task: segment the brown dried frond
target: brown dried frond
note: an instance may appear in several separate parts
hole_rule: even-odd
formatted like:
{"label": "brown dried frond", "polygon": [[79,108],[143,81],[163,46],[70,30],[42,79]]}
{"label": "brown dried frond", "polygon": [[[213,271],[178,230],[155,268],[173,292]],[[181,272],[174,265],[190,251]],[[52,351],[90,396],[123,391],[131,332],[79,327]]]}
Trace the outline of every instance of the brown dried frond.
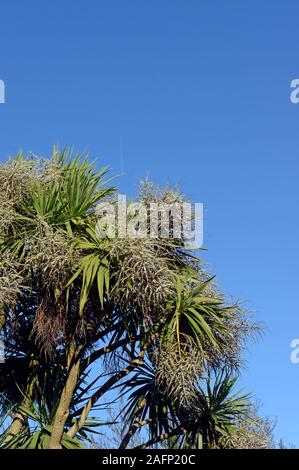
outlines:
{"label": "brown dried frond", "polygon": [[[59,341],[64,334],[68,319],[71,327],[73,320],[67,318],[65,290],[67,284],[79,261],[79,253],[71,242],[67,235],[63,232],[56,231],[41,220],[38,234],[32,238],[27,240],[27,247],[26,266],[28,273],[32,273],[35,281],[35,288],[38,298],[38,305],[33,324],[32,334],[40,348],[47,355],[52,355]],[[76,329],[77,320],[73,326]],[[72,298],[72,303],[76,300]]]}
{"label": "brown dried frond", "polygon": [[195,397],[194,390],[194,385],[199,378],[203,370],[204,357],[202,352],[190,338],[186,337],[183,343],[173,345],[159,351],[159,357],[157,366],[156,379],[158,387],[180,406],[189,406]]}
{"label": "brown dried frond", "polygon": [[46,356],[53,356],[55,348],[64,335],[66,324],[66,313],[64,307],[54,302],[45,294],[44,298],[42,298],[37,308],[34,319],[32,328],[31,337],[33,336],[42,353]]}

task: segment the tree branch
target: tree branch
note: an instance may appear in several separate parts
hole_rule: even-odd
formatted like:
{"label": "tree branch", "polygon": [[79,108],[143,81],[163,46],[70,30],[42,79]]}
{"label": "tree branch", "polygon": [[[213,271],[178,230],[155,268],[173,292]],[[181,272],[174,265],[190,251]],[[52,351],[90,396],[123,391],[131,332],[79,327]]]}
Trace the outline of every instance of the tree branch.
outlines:
{"label": "tree branch", "polygon": [[60,399],[55,415],[50,439],[48,449],[61,449],[61,441],[64,431],[66,421],[69,415],[69,410],[73,396],[74,391],[77,385],[80,374],[80,348],[76,353],[74,352],[72,356],[68,362],[70,364],[69,373],[62,391]]}
{"label": "tree branch", "polygon": [[134,449],[144,449],[148,447],[157,443],[162,442],[165,440],[178,435],[185,434],[187,433],[186,429],[181,426],[179,426],[172,431],[168,433],[164,433],[157,437],[152,439],[141,445],[135,447]]}
{"label": "tree branch", "polygon": [[80,418],[74,423],[71,429],[67,432],[68,436],[73,438],[77,433],[84,425],[90,411],[97,401],[116,383],[124,377],[135,368],[144,363],[143,358],[147,347],[145,345],[141,351],[135,359],[125,368],[117,373],[107,380],[105,384],[96,391],[89,399],[86,405],[78,411],[81,413]]}
{"label": "tree branch", "polygon": [[89,365],[102,356],[106,354],[114,351],[120,347],[126,345],[130,344],[143,338],[144,334],[140,334],[135,337],[130,339],[131,338],[127,337],[109,346],[104,347],[90,354],[87,358],[82,361],[82,370],[85,370]]}
{"label": "tree branch", "polygon": [[146,398],[144,397],[141,401],[136,413],[134,421],[131,426],[130,426],[128,431],[122,440],[122,441],[119,447],[121,449],[125,449],[128,445],[130,440],[136,432],[141,427],[151,422],[151,419],[149,419],[141,421],[140,419],[147,402]]}

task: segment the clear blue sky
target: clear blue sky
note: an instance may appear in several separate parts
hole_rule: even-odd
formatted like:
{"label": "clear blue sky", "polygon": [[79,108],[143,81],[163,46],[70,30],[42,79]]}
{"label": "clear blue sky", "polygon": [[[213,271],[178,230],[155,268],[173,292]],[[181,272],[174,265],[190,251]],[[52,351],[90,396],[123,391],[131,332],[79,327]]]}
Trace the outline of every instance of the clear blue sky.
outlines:
{"label": "clear blue sky", "polygon": [[299,409],[298,405],[299,365],[290,363],[290,340],[299,336],[298,275],[299,258],[298,247],[299,105],[290,104],[290,81],[299,77],[299,1],[249,0],[204,1],[194,0],[87,0],[18,1],[6,0],[0,4],[0,78],[6,83],[6,105],[0,105],[0,160],[20,149],[46,155],[50,153],[53,144],[72,145],[75,149],[86,150],[106,164],[110,164],[114,174],[125,171],[118,183],[122,192],[132,193],[139,178],[147,174],[158,183],[178,183],[193,200],[205,204],[205,259],[223,287],[233,298],[242,299],[268,329],[263,341],[251,347],[247,355],[248,363],[242,375],[242,384],[263,402],[263,413],[279,418],[275,434],[299,447]]}

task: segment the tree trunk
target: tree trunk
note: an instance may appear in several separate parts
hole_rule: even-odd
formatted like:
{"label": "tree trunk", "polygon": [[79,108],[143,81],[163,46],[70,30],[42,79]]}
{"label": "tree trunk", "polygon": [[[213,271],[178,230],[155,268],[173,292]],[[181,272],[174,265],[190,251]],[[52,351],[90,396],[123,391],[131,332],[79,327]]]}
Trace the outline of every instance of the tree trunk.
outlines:
{"label": "tree trunk", "polygon": [[[27,384],[26,388],[25,397],[22,404],[27,409],[30,405],[30,400],[33,396],[34,386],[36,381],[36,377],[34,371],[38,364],[38,360],[32,355],[29,363]],[[10,441],[20,433],[23,427],[27,423],[27,419],[21,412],[17,411],[14,414],[12,422],[6,433],[6,436],[3,442],[7,443]]]}
{"label": "tree trunk", "polygon": [[143,411],[147,403],[147,402],[146,398],[143,398],[137,410],[133,424],[130,427],[128,431],[124,437],[121,443],[119,449],[124,449],[128,447],[129,442],[138,429],[147,424],[152,420],[149,419],[141,421],[140,419]]}
{"label": "tree trunk", "polygon": [[138,357],[131,362],[126,368],[117,373],[109,379],[107,381],[100,389],[95,392],[93,396],[89,399],[87,404],[80,410],[81,414],[80,419],[75,422],[71,429],[67,432],[68,436],[73,438],[77,433],[84,425],[88,415],[90,411],[97,401],[116,383],[124,377],[131,371],[138,366],[143,364],[143,357],[145,353],[146,347],[143,347],[143,350],[139,353]]}
{"label": "tree trunk", "polygon": [[79,378],[80,372],[80,360],[77,359],[74,363],[70,368],[69,374],[62,392],[57,410],[55,416],[51,435],[48,448],[51,449],[61,449],[61,441],[64,431],[66,421],[69,415],[69,410],[75,389]]}

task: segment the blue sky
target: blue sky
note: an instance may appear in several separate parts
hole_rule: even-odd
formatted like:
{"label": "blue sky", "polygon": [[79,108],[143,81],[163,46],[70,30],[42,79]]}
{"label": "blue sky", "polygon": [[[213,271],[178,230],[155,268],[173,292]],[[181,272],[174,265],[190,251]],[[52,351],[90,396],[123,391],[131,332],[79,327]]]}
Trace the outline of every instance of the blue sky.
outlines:
{"label": "blue sky", "polygon": [[299,337],[298,285],[299,241],[298,207],[299,144],[299,106],[290,103],[290,81],[299,77],[299,48],[298,31],[299,3],[295,0],[282,1],[196,0],[88,0],[17,1],[11,0],[0,4],[0,78],[6,83],[6,103],[0,106],[0,161],[21,149],[48,156],[54,143],[89,151],[92,158],[99,158],[99,164],[110,164],[113,174],[125,173],[117,182],[121,191],[130,194],[135,191],[139,177],[147,175],[157,183],[177,183],[195,201],[203,202],[205,222],[204,243],[208,250],[203,256],[227,293],[245,304],[267,328],[264,339],[250,347],[241,380],[242,386],[256,395],[263,404],[263,413],[277,418],[276,436],[299,447],[298,410],[299,365],[290,363],[290,340]]}

